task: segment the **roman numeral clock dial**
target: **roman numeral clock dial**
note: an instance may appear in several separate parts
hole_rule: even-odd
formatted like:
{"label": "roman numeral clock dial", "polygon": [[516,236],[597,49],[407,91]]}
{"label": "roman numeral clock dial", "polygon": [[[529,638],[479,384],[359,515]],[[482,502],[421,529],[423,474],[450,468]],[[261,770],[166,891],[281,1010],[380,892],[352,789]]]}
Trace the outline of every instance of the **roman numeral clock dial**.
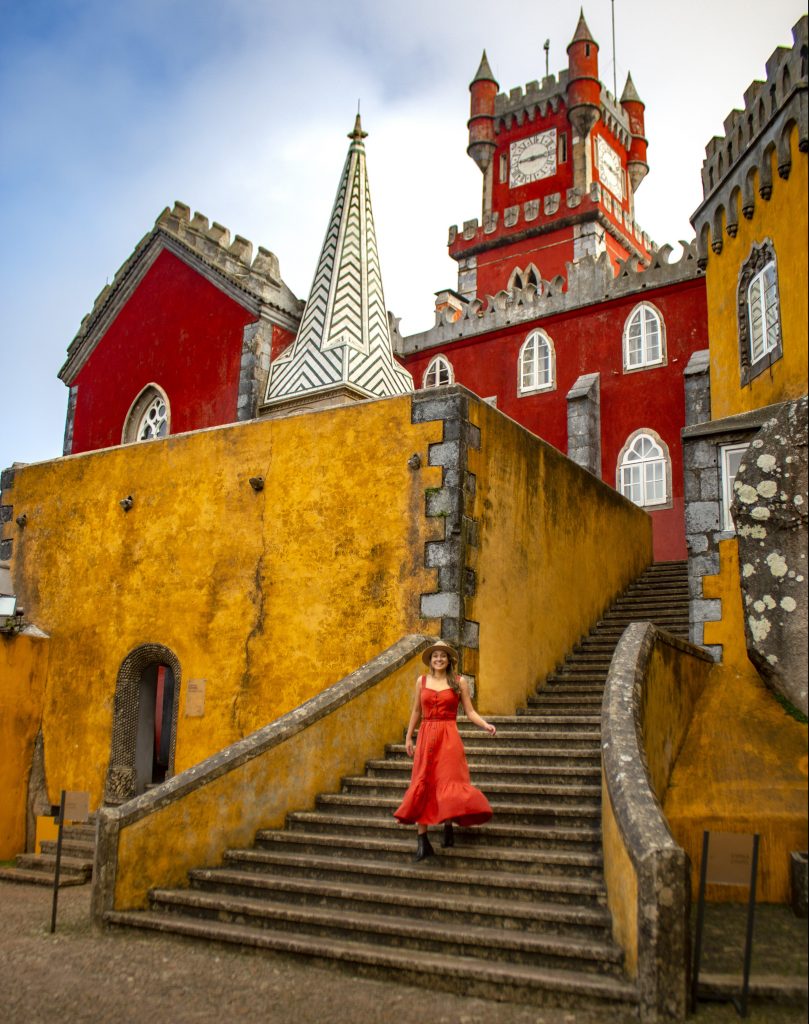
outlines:
{"label": "roman numeral clock dial", "polygon": [[551,176],[556,173],[556,128],[510,143],[510,169],[509,188],[515,188]]}

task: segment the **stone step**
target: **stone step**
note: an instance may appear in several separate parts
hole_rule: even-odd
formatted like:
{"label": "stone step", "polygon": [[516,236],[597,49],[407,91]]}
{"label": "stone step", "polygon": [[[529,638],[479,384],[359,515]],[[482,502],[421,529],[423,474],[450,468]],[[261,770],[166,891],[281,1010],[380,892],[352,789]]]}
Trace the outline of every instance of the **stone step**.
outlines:
{"label": "stone step", "polygon": [[[455,828],[456,846],[440,851],[442,862],[451,866],[452,870],[474,869],[548,873],[571,872],[595,879],[601,877],[602,861],[600,853],[591,853],[575,850],[564,850],[499,847],[491,850],[484,845],[476,848],[465,845],[463,829]],[[412,831],[407,837],[379,839],[367,836],[339,836],[301,831],[261,830],[256,835],[256,847],[282,848],[303,853],[317,852],[325,856],[350,856],[359,850],[363,858],[386,859],[412,859],[415,852],[415,837]],[[432,829],[431,838],[439,842],[441,834],[440,826]]]}
{"label": "stone step", "polygon": [[[480,749],[466,744],[465,749],[468,763],[474,761],[479,764],[494,767],[501,764],[505,766],[570,767],[580,766],[587,767],[600,767],[600,744],[589,743],[581,747],[566,747],[558,745],[546,748],[528,747],[503,747],[495,752],[490,749]],[[412,763],[406,754],[404,745],[398,751],[392,750],[391,756],[396,755],[400,760]]]}
{"label": "stone step", "polygon": [[[523,715],[516,714],[511,716],[487,716],[486,720],[497,726],[499,740],[502,736],[519,737],[528,727],[535,733],[546,725],[557,727],[565,723],[569,717],[571,726],[578,728],[582,726],[596,726],[601,718],[591,710],[586,711],[589,715],[583,723],[579,708],[565,705],[558,711],[549,709],[545,715],[533,714],[529,723]],[[459,717],[457,724],[459,732],[464,736],[471,736],[487,740],[486,734],[477,726]]]}
{"label": "stone step", "polygon": [[[82,839],[75,840],[67,838],[63,838],[62,845],[62,857],[63,863],[66,856],[88,860],[92,863],[94,857],[95,847],[94,841],[89,843]],[[57,849],[57,842],[53,841],[43,840],[40,845],[42,855],[55,857]]]}
{"label": "stone step", "polygon": [[[579,757],[588,758],[600,755],[600,733],[592,734],[562,733],[554,731],[552,735],[545,734],[544,739],[531,742],[523,741],[518,744],[509,742],[499,743],[497,739],[488,739],[483,743],[468,742],[464,744],[467,760],[478,758],[504,758],[504,763],[509,763],[509,759],[530,757],[573,758]],[[407,756],[404,744],[394,744],[386,748],[394,755],[399,754]],[[543,763],[540,759],[537,763]]]}
{"label": "stone step", "polygon": [[[533,783],[553,785],[580,784],[600,787],[601,773],[599,767],[564,767],[508,765],[487,766],[474,761],[469,761],[468,765],[473,783],[480,786],[497,781],[505,782],[527,780]],[[411,778],[412,761],[401,758],[367,762],[365,779],[396,779],[408,786]]]}
{"label": "stone step", "polygon": [[[537,712],[528,716],[515,716],[518,724],[512,725],[502,730],[498,729],[498,736],[490,742],[497,744],[542,741],[548,733],[567,731],[577,734],[588,734],[598,736],[596,731],[600,725],[600,715],[575,715],[564,711],[559,713]],[[459,724],[458,729],[461,736],[480,740],[490,738],[478,728],[470,724]]]}
{"label": "stone step", "polygon": [[[21,884],[30,884],[53,887],[54,881],[54,875],[53,870],[49,873],[44,870],[9,866],[0,868],[0,881],[4,881]],[[90,876],[85,873],[75,873],[71,871],[64,871],[60,869],[59,888],[86,884]]]}
{"label": "stone step", "polygon": [[[599,827],[568,824],[525,825],[497,820],[486,824],[483,828],[471,828],[462,830],[464,846],[477,847],[489,845],[493,848],[533,846],[537,849],[569,850],[574,849],[590,852],[601,852],[601,832]],[[332,834],[366,835],[379,838],[402,834],[404,827],[390,815],[329,813],[320,810],[293,812],[287,815],[287,827],[292,831],[301,830]]]}
{"label": "stone step", "polygon": [[146,912],[110,912],[104,916],[109,923],[151,929],[205,939],[306,956],[310,962],[334,965],[337,961],[368,973],[377,970],[383,978],[395,974],[399,982],[442,987],[472,995],[543,1005],[569,1005],[572,998],[578,1006],[611,1007],[629,1010],[636,1006],[637,997],[634,986],[621,979],[578,971],[565,971],[522,964],[500,963],[469,956],[451,956],[415,949],[400,950],[344,940],[340,941],[296,933],[283,933],[266,928],[254,928],[241,924],[197,920],[177,914]]}
{"label": "stone step", "polygon": [[602,879],[563,875],[525,874],[509,871],[488,872],[481,869],[464,869],[437,856],[420,863],[413,862],[412,858],[384,861],[378,859],[327,857],[266,848],[226,850],[223,865],[225,869],[257,872],[274,877],[297,878],[304,881],[314,879],[352,884],[376,885],[387,889],[391,886],[404,888],[414,884],[426,892],[447,892],[494,899],[503,894],[510,898],[524,901],[604,903],[606,895]]}
{"label": "stone step", "polygon": [[[566,824],[584,827],[599,827],[601,815],[600,802],[583,800],[577,804],[565,804],[547,800],[543,802],[520,802],[493,794],[488,800],[499,823],[535,826]],[[334,809],[345,815],[388,817],[398,807],[404,794],[400,793],[390,797],[342,794],[321,794],[316,801],[316,809],[326,811]]]}
{"label": "stone step", "polygon": [[268,898],[297,905],[327,907],[338,915],[348,912],[376,912],[380,909],[396,918],[420,918],[435,921],[455,921],[459,927],[478,926],[520,929],[531,933],[544,932],[600,938],[609,936],[611,927],[610,916],[604,904],[592,900],[580,904],[561,901],[514,900],[504,894],[498,897],[477,897],[440,888],[430,890],[417,886],[384,886],[313,879],[304,879],[248,870],[217,869],[196,869],[189,873],[192,889],[255,898]]}
{"label": "stone step", "polygon": [[[596,802],[600,800],[602,786],[582,783],[567,783],[559,785],[534,783],[526,781],[504,781],[497,780],[487,783],[486,794],[490,801],[497,796],[507,796],[512,801],[522,803],[546,802],[548,801],[568,803]],[[360,776],[343,778],[341,792],[346,795],[363,794],[378,796],[394,795],[401,800],[409,780]]]}
{"label": "stone step", "polygon": [[460,931],[451,925],[422,919],[392,918],[380,913],[343,913],[336,920],[333,911],[256,898],[231,896],[194,890],[156,890],[149,894],[152,909],[188,915],[198,918],[244,924],[286,933],[294,932],[337,940],[358,940],[388,948],[425,950],[452,956],[475,956],[487,961],[505,961],[543,967],[563,968],[621,976],[622,952],[611,942],[481,927],[468,927]]}
{"label": "stone step", "polygon": [[[15,859],[15,864],[18,868],[29,871],[37,871],[47,874],[52,880],[55,872],[56,860],[55,854],[19,854]],[[67,872],[89,878],[92,873],[93,865],[93,858],[68,856],[63,852],[60,864],[60,877],[63,872]]]}
{"label": "stone step", "polygon": [[578,685],[590,684],[603,692],[607,676],[607,672],[595,672],[589,669],[587,672],[569,673],[563,668],[546,676],[545,687],[538,690],[538,696],[546,692],[546,687],[555,689],[560,686],[569,685]]}
{"label": "stone step", "polygon": [[589,716],[591,718],[600,716],[602,694],[598,693],[586,696],[557,695],[548,689],[543,689],[540,693],[542,698],[541,703],[533,705],[528,704],[518,712],[523,728],[527,726],[535,727],[536,718],[549,717],[557,717],[561,715],[568,715],[580,718]]}

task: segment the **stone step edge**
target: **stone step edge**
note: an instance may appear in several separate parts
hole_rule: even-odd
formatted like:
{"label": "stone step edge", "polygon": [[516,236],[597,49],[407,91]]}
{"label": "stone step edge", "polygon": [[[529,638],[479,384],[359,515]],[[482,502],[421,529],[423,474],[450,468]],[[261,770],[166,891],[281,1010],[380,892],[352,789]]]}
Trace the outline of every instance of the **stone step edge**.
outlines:
{"label": "stone step edge", "polygon": [[[524,839],[529,842],[553,837],[565,841],[580,841],[601,843],[602,834],[600,828],[549,826],[530,826],[515,824],[504,824],[500,825],[486,824],[485,831],[492,836],[505,836]],[[332,824],[342,826],[361,826],[400,831],[404,828],[408,828],[391,817],[364,817],[360,815],[343,815],[314,811],[297,811],[287,814],[287,820],[303,824],[309,822],[319,824]]]}
{"label": "stone step edge", "polygon": [[[0,869],[0,880],[16,884],[29,884],[53,887],[54,881],[54,876],[45,872],[20,868],[4,867]],[[83,885],[87,884],[90,880],[89,876],[82,874],[64,873],[60,872],[59,888],[65,887]]]}
{"label": "stone step edge", "polygon": [[[484,784],[489,792],[497,792],[511,795],[524,794],[530,796],[568,797],[574,795],[593,797],[600,797],[601,785],[586,785],[576,780],[569,783],[549,783],[541,785],[495,780],[490,780]],[[401,788],[401,781],[397,779],[386,779],[364,775],[360,776],[345,776],[341,781],[342,786],[355,786],[360,789],[377,787],[387,789]]]}
{"label": "stone step edge", "polygon": [[473,946],[493,945],[514,951],[579,958],[620,965],[624,954],[614,942],[593,940],[550,934],[524,932],[519,930],[467,925],[461,931],[450,923],[419,918],[391,917],[377,913],[343,912],[335,923],[335,912],[317,907],[310,907],[240,896],[230,896],[197,890],[154,889],[149,892],[149,899],[158,903],[266,917],[327,927],[336,925],[353,930],[365,930],[386,934]]}
{"label": "stone step edge", "polygon": [[237,925],[190,921],[177,915],[122,911],[108,912],[103,916],[106,923],[145,928],[278,951],[385,968],[412,976],[450,975],[454,978],[466,978],[472,982],[512,988],[542,989],[617,1002],[637,1003],[637,990],[628,982],[601,976],[550,969],[532,968],[526,965],[506,965],[471,957],[450,957],[446,955],[409,950],[403,955],[392,948],[373,947],[366,944],[318,939],[308,936],[284,935]]}

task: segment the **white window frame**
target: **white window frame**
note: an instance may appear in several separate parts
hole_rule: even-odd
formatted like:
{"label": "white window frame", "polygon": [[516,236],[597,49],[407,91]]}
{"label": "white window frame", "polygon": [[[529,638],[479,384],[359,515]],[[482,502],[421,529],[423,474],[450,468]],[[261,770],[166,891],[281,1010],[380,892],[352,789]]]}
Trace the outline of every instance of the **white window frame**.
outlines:
{"label": "white window frame", "polygon": [[[424,389],[430,389],[454,383],[454,372],[451,363],[442,353],[432,358],[424,373],[422,385]],[[447,379],[443,380],[441,378],[444,373]]]}
{"label": "white window frame", "polygon": [[[750,363],[752,367],[778,348],[781,337],[779,300],[778,294],[776,265],[775,260],[770,260],[752,279],[748,285],[746,298],[748,309]],[[757,327],[760,323],[760,350],[757,352]],[[756,308],[760,310],[758,320],[755,315]],[[767,276],[771,277],[768,283],[764,280]],[[774,318],[770,315],[774,311]]]}
{"label": "white window frame", "polygon": [[[735,525],[731,513],[731,507],[734,495],[733,485],[739,468],[743,462],[744,454],[749,446],[749,442],[741,442],[720,446],[720,456],[719,460],[721,480],[722,508],[722,530],[726,532],[735,533]],[[731,471],[731,460],[734,455],[740,455],[736,471]]]}
{"label": "white window frame", "polygon": [[[633,432],[628,438],[618,457],[616,469],[616,489],[626,498],[642,508],[653,510],[672,506],[671,460],[668,447],[657,432],[649,428],[642,428]],[[653,456],[629,461],[629,455],[642,439],[646,439],[658,452]],[[662,495],[649,495],[648,490],[650,485],[662,484]],[[630,475],[629,470],[641,470],[637,479],[628,479]],[[641,488],[638,501],[632,492],[637,487]]]}
{"label": "white window frame", "polygon": [[[135,443],[145,440],[158,440],[171,435],[171,407],[165,390],[156,383],[152,382],[145,386],[132,403],[125,418],[122,433],[121,444]],[[154,403],[159,401],[165,408],[165,433],[152,438],[144,439],[140,437],[145,416]]]}
{"label": "white window frame", "polygon": [[[665,325],[661,312],[650,302],[642,302],[635,306],[625,321],[623,333],[623,360],[624,372],[632,372],[666,364],[666,334]],[[633,361],[630,344],[638,335],[632,337],[635,320],[639,320],[639,335],[640,345],[638,358]],[[657,355],[650,355],[651,338],[649,331],[650,321],[657,324]]]}
{"label": "white window frame", "polygon": [[[517,386],[518,396],[522,396],[555,390],[556,382],[555,348],[552,340],[546,332],[538,329],[530,332],[520,350],[517,363]],[[547,354],[544,368],[540,370],[539,350],[541,345]]]}

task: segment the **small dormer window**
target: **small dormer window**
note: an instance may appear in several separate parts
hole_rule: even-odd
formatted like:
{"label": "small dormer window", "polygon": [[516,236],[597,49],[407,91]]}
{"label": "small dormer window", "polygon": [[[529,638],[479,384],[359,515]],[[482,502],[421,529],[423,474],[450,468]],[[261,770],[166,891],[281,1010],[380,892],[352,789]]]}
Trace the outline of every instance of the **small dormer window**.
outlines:
{"label": "small dormer window", "polygon": [[149,384],[133,402],[127,415],[122,434],[122,443],[130,443],[158,439],[169,435],[170,429],[170,409],[166,393],[157,384]]}
{"label": "small dormer window", "polygon": [[451,365],[444,355],[438,355],[432,359],[428,366],[423,379],[423,387],[426,389],[447,385],[453,383],[453,374]]}

